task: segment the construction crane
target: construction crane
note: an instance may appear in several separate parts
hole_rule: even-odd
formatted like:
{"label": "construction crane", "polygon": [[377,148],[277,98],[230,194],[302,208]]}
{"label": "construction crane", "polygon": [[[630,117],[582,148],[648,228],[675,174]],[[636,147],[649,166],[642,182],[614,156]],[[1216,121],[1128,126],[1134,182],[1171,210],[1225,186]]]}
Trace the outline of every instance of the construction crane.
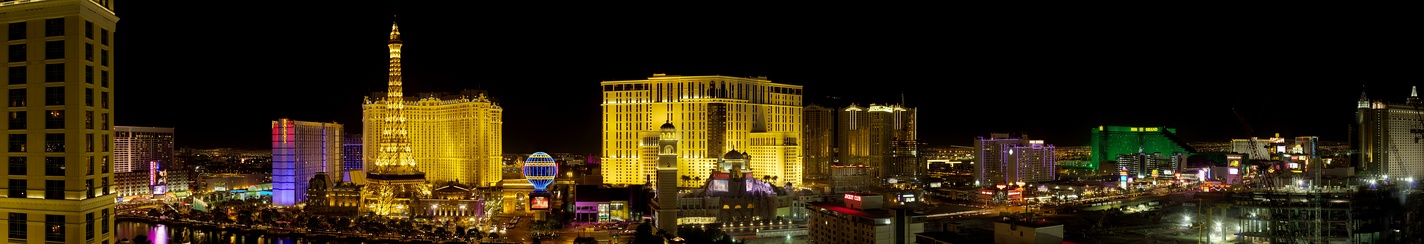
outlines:
{"label": "construction crane", "polygon": [[1257,149],[1256,142],[1255,138],[1252,138],[1253,130],[1244,118],[1237,111],[1235,107],[1232,107],[1232,111],[1238,120],[1242,127],[1246,137],[1248,141],[1248,152],[1243,152],[1248,154],[1248,158],[1254,154]]}

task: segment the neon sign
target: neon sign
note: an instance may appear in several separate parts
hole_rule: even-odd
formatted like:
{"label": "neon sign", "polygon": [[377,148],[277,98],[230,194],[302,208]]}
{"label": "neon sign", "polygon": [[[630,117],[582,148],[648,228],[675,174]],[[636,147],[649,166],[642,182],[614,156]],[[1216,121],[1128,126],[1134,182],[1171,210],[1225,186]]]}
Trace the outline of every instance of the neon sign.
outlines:
{"label": "neon sign", "polygon": [[850,200],[857,201],[861,201],[861,196],[852,194],[845,194],[845,199]]}

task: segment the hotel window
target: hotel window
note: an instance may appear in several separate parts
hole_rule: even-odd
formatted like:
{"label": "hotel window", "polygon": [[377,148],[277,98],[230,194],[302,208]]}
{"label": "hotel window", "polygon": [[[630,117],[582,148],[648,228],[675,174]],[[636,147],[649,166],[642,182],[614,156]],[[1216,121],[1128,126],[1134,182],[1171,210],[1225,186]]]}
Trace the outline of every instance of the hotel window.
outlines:
{"label": "hotel window", "polygon": [[100,43],[106,46],[110,45],[109,44],[109,31],[105,29],[100,29]]}
{"label": "hotel window", "polygon": [[45,121],[45,129],[64,129],[64,110],[46,110]]}
{"label": "hotel window", "polygon": [[85,21],[84,31],[85,35],[85,37],[89,39],[93,39],[94,35],[93,27],[93,23],[89,21]]}
{"label": "hotel window", "polygon": [[13,66],[8,68],[9,73],[8,80],[9,84],[27,84],[27,66]]}
{"label": "hotel window", "polygon": [[[109,182],[109,178],[108,177],[105,177],[101,178],[101,186],[103,194],[104,195],[106,195],[111,194]],[[105,172],[106,173],[108,173],[107,168]],[[106,165],[107,167],[107,163],[106,161]],[[104,232],[107,233],[107,231]],[[107,219],[106,222],[107,224]]]}
{"label": "hotel window", "polygon": [[46,42],[45,49],[45,59],[63,59],[65,55],[65,49],[64,45],[65,43],[62,39],[57,41],[50,41]]}
{"label": "hotel window", "polygon": [[[104,173],[110,173],[110,167],[109,156],[101,156],[101,172]],[[107,187],[107,179],[106,177],[104,181],[104,185],[106,189],[105,194],[108,194]],[[107,137],[107,135],[104,136]]]}
{"label": "hotel window", "polygon": [[107,50],[101,50],[100,53],[100,64],[106,67],[109,65],[109,51]]}
{"label": "hotel window", "polygon": [[84,91],[85,99],[85,105],[91,107],[94,105],[94,93],[92,88],[85,88],[85,93]]}
{"label": "hotel window", "polygon": [[9,134],[9,152],[26,152],[27,148],[26,144],[27,138],[27,134]]}
{"label": "hotel window", "polygon": [[27,229],[28,225],[27,220],[27,214],[23,213],[15,213],[13,212],[8,214],[9,239],[18,239],[20,240],[27,239]]}
{"label": "hotel window", "polygon": [[[93,148],[94,142],[94,138],[93,134],[86,134],[86,152],[93,152],[94,146]],[[92,170],[91,173],[92,175]]]}
{"label": "hotel window", "polygon": [[[102,221],[101,226],[102,233],[105,234],[109,233],[110,225],[110,210],[106,208],[107,209],[101,209],[101,217]],[[107,178],[105,178],[105,182],[107,182]],[[105,188],[107,188],[107,184],[105,184]],[[107,242],[107,240],[104,241]]]}
{"label": "hotel window", "polygon": [[94,173],[94,157],[92,156],[88,156],[86,157],[87,165],[87,175],[93,175]]}
{"label": "hotel window", "polygon": [[93,45],[89,43],[85,43],[85,59],[88,61],[93,61],[94,53],[94,47]]}
{"label": "hotel window", "polygon": [[101,78],[100,76],[101,83],[101,87],[105,87],[105,88],[109,87],[109,73],[107,70],[103,70],[102,72],[101,70]]}
{"label": "hotel window", "polygon": [[64,180],[45,180],[45,199],[64,199]]}
{"label": "hotel window", "polygon": [[14,23],[9,23],[9,32],[8,34],[9,40],[22,40],[27,38],[27,27],[26,22],[18,22]]}
{"label": "hotel window", "polygon": [[45,240],[48,242],[65,242],[65,215],[45,215],[45,231],[46,229]]}
{"label": "hotel window", "polygon": [[26,44],[14,44],[9,45],[9,49],[8,62],[22,62],[26,61],[27,49]]}
{"label": "hotel window", "polygon": [[64,105],[65,95],[65,87],[45,87],[45,106],[54,105]]}
{"label": "hotel window", "polygon": [[45,64],[45,82],[63,82],[65,78],[65,65],[62,63],[55,64]]}
{"label": "hotel window", "polygon": [[86,83],[91,84],[93,84],[94,79],[93,66],[89,65],[85,65],[85,79]]}
{"label": "hotel window", "polygon": [[[101,108],[106,109],[110,108],[109,107],[109,96],[107,91],[100,92],[101,96],[100,95],[100,100]],[[107,78],[105,78],[104,81],[105,87],[107,87]],[[108,71],[104,72],[105,77],[107,77],[107,72]]]}
{"label": "hotel window", "polygon": [[22,88],[18,88],[14,89],[9,89],[9,107],[23,107],[27,106],[27,94],[26,89]]}
{"label": "hotel window", "polygon": [[52,19],[45,19],[45,36],[48,37],[59,36],[63,36],[65,31],[65,23],[63,18],[56,18]]}
{"label": "hotel window", "polygon": [[65,133],[46,133],[45,136],[45,152],[65,152]]}
{"label": "hotel window", "polygon": [[[100,130],[109,130],[109,114],[105,113],[101,113],[100,124]],[[105,151],[107,151],[107,144],[105,148]]]}
{"label": "hotel window", "polygon": [[27,180],[23,179],[9,179],[8,197],[13,198],[26,198],[28,188],[27,185]]}
{"label": "hotel window", "polygon": [[[86,233],[86,239],[94,239],[95,223],[94,213],[86,213],[86,228],[85,226]],[[90,185],[92,185],[92,180],[89,180]],[[92,187],[90,190],[92,196]]]}
{"label": "hotel window", "polygon": [[[85,182],[86,193],[84,197],[85,199],[93,197],[95,192],[94,189],[94,183],[93,179],[86,179]],[[92,221],[92,217],[90,217],[90,221]],[[92,226],[90,229],[91,233],[92,231]]]}
{"label": "hotel window", "polygon": [[9,129],[15,130],[22,129],[26,129],[27,125],[26,115],[26,111],[10,111],[9,114]]}
{"label": "hotel window", "polygon": [[64,157],[45,157],[45,176],[65,176],[65,162]]}
{"label": "hotel window", "polygon": [[[100,142],[103,143],[101,149],[102,147],[102,152],[109,152],[110,150],[110,144],[112,144],[107,133],[103,135],[101,135],[102,138]],[[108,157],[104,155],[104,164],[106,169],[107,169],[108,161]],[[108,173],[108,170],[105,170],[105,173]]]}
{"label": "hotel window", "polygon": [[93,115],[93,111],[85,111],[85,129],[93,129],[93,124],[94,119]]}
{"label": "hotel window", "polygon": [[27,175],[27,157],[9,157],[8,171],[9,169],[8,175]]}

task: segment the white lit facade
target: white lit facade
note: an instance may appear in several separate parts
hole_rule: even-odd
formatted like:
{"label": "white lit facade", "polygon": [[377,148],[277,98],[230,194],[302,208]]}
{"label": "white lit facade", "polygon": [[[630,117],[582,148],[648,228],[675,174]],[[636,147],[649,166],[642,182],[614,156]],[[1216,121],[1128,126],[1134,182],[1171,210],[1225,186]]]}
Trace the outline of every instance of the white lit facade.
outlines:
{"label": "white lit facade", "polygon": [[[803,170],[800,141],[802,125],[802,86],[774,83],[764,78],[749,78],[722,76],[675,76],[656,74],[645,80],[606,81],[601,83],[603,97],[602,108],[602,176],[605,184],[625,185],[630,184],[645,184],[655,173],[657,127],[667,122],[677,127],[681,147],[677,149],[678,175],[690,177],[703,177],[711,173],[721,155],[732,150],[749,152],[756,177],[773,176],[780,183],[787,182],[800,185]],[[694,182],[679,182],[679,187],[698,187]]]}
{"label": "white lit facade", "polygon": [[1417,178],[1424,175],[1424,104],[1420,100],[1415,89],[1404,104],[1386,104],[1385,102],[1368,100],[1363,93],[1358,103],[1356,117],[1356,139],[1352,142],[1359,153],[1355,163],[1361,175],[1376,178],[1388,177],[1396,179]]}
{"label": "white lit facade", "polygon": [[114,168],[115,172],[123,173],[139,171],[148,172],[152,162],[158,162],[162,164],[173,163],[174,151],[174,128],[127,126],[114,126]]}

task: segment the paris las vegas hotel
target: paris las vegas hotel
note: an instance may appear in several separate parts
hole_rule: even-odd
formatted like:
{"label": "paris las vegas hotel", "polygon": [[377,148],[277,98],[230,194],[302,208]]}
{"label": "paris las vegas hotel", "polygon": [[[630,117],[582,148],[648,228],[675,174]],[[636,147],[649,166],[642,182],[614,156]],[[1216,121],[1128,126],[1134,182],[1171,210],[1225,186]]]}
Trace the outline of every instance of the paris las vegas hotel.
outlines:
{"label": "paris las vegas hotel", "polygon": [[[786,182],[801,185],[803,167],[801,162],[802,86],[774,83],[763,77],[750,78],[721,76],[683,76],[655,74],[647,80],[602,81],[602,175],[604,184],[619,185],[645,184],[656,178],[658,151],[659,126],[668,123],[676,126],[681,148],[676,148],[678,176],[707,178],[723,155],[732,150],[749,153],[750,168],[758,179],[767,176],[776,178],[775,182]],[[679,187],[699,187],[701,182],[679,181]]]}

